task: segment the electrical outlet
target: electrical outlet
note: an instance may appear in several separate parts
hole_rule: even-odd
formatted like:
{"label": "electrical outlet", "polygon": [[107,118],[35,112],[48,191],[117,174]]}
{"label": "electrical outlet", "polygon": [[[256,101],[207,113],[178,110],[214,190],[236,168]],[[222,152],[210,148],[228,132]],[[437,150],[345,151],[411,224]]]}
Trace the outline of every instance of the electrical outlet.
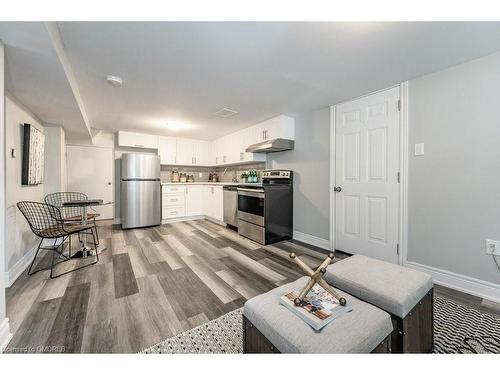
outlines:
{"label": "electrical outlet", "polygon": [[496,255],[500,256],[500,241],[486,239],[486,254],[495,255]]}

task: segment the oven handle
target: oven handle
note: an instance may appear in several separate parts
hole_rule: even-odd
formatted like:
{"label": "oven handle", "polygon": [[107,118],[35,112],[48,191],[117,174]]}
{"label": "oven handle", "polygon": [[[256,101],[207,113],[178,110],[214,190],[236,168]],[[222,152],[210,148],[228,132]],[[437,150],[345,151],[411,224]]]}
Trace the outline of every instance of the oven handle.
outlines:
{"label": "oven handle", "polygon": [[237,191],[238,191],[238,195],[253,197],[261,198],[265,198],[265,196],[264,192],[259,190],[251,189],[238,188]]}

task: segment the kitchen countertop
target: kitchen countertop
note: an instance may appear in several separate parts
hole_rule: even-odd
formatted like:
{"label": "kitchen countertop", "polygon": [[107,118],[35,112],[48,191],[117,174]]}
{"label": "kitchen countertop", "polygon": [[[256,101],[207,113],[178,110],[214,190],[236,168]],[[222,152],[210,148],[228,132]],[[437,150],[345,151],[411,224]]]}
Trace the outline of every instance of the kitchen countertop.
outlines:
{"label": "kitchen countertop", "polygon": [[246,183],[224,182],[161,182],[161,185],[201,185],[222,186],[262,186],[262,183]]}

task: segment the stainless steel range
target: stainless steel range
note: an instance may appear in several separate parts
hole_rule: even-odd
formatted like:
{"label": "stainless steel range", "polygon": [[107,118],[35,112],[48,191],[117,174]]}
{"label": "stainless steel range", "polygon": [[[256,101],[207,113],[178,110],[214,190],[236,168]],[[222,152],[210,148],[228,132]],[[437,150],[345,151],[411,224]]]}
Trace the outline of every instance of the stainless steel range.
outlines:
{"label": "stainless steel range", "polygon": [[237,190],[238,194],[238,233],[243,236],[264,245],[270,244],[292,238],[293,210],[293,172],[286,170],[266,170],[262,172],[262,187],[250,186],[239,186]]}

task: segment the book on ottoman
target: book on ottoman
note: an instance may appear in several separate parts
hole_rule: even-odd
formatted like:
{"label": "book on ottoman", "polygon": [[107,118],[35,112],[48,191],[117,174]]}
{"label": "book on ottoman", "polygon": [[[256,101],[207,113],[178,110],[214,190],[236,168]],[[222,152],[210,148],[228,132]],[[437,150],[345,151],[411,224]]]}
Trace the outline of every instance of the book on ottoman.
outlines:
{"label": "book on ottoman", "polygon": [[352,310],[348,303],[346,306],[341,306],[338,301],[334,297],[318,284],[315,284],[304,299],[303,303],[299,306],[295,306],[294,300],[299,296],[300,292],[295,290],[288,293],[280,298],[280,303],[302,319],[316,330],[320,330],[329,323],[340,316]]}

